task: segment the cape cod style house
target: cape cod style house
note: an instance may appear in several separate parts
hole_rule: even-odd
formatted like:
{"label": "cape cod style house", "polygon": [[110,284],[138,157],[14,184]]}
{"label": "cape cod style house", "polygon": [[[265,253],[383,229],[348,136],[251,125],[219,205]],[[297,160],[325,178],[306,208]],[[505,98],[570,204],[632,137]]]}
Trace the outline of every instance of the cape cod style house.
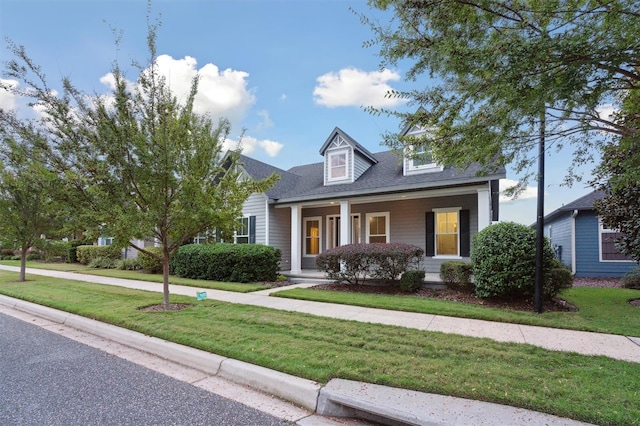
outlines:
{"label": "cape cod style house", "polygon": [[[243,207],[242,227],[236,233],[235,242],[267,244],[282,250],[281,269],[291,274],[298,274],[305,270],[316,270],[315,259],[318,254],[335,246],[353,243],[398,242],[414,244],[425,250],[424,268],[428,272],[438,272],[442,261],[453,259],[468,260],[473,235],[499,218],[498,180],[505,177],[504,168],[488,175],[478,175],[479,167],[472,167],[463,171],[439,165],[432,160],[427,151],[417,159],[404,158],[395,151],[371,153],[342,130],[336,127],[319,149],[321,161],[294,167],[285,171],[243,155],[241,159],[243,171],[249,178],[261,179],[275,172],[280,175],[280,180],[268,192],[252,194]],[[417,128],[405,128],[404,134],[415,134],[425,131]]]}

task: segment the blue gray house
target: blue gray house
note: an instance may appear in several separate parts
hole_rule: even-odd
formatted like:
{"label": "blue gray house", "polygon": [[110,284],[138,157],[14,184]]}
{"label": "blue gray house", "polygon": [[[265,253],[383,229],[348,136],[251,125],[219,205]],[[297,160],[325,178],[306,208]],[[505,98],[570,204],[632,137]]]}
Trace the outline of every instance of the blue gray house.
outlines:
{"label": "blue gray house", "polygon": [[617,231],[604,228],[594,209],[594,201],[602,198],[606,195],[601,191],[594,191],[557,209],[544,218],[544,233],[550,240],[560,260],[571,269],[575,277],[621,277],[638,264],[622,254],[617,248],[615,242],[620,235]]}
{"label": "blue gray house", "polygon": [[[246,178],[261,179],[273,173],[280,175],[280,179],[275,186],[264,193],[252,194],[243,207],[242,225],[236,233],[235,242],[253,242],[277,247],[282,250],[281,270],[294,274],[316,270],[315,259],[318,254],[337,246],[352,243],[399,242],[414,244],[425,250],[424,266],[427,272],[438,272],[442,261],[453,259],[469,259],[472,235],[499,219],[498,181],[505,176],[504,168],[489,174],[480,174],[478,165],[463,171],[437,164],[428,151],[417,152],[413,155],[394,151],[372,153],[339,128],[335,128],[320,147],[320,161],[283,170],[246,156],[240,157]],[[420,128],[404,128],[404,134],[418,135],[426,131]]]}

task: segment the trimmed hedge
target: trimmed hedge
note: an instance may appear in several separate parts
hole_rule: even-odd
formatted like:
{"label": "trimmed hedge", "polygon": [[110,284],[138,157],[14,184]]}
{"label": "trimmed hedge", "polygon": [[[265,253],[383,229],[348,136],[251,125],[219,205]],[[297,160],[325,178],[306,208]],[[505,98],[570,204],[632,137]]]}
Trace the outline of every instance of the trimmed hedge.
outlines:
{"label": "trimmed hedge", "polygon": [[357,284],[368,277],[388,281],[395,281],[401,274],[410,269],[419,269],[424,253],[423,249],[413,245],[402,243],[364,243],[362,244],[352,244],[336,247],[319,254],[316,258],[316,264],[320,270],[326,273],[327,278],[339,281],[345,281],[352,284]]}
{"label": "trimmed hedge", "polygon": [[471,279],[473,272],[473,266],[471,262],[455,261],[446,261],[441,264],[439,276],[444,283],[448,285],[465,289],[473,286]]}
{"label": "trimmed hedge", "polygon": [[400,281],[400,287],[403,292],[413,293],[422,288],[424,284],[425,275],[426,275],[424,270],[408,270],[402,274]]}
{"label": "trimmed hedge", "polygon": [[76,254],[78,262],[82,264],[87,265],[96,258],[100,258],[118,260],[121,258],[121,249],[111,245],[106,246],[88,245],[81,245],[76,248]]}
{"label": "trimmed hedge", "polygon": [[622,287],[630,289],[640,289],[640,267],[636,267],[625,274],[621,281]]}
{"label": "trimmed hedge", "polygon": [[180,247],[171,259],[170,268],[171,273],[180,277],[218,281],[235,282],[243,282],[276,281],[281,257],[280,249],[258,244],[239,244],[217,243],[215,244],[191,244]]}

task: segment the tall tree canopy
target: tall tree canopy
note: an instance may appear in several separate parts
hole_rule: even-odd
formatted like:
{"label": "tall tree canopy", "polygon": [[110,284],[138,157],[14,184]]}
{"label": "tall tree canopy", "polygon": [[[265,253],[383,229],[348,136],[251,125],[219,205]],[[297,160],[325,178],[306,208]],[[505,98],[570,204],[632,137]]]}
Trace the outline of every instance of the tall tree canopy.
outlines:
{"label": "tall tree canopy", "polygon": [[[593,148],[605,141],[631,135],[636,129],[602,111],[617,107],[628,91],[637,90],[640,82],[640,3],[633,0],[371,0],[369,4],[375,8],[394,12],[391,23],[382,24],[361,14],[363,23],[370,25],[376,36],[366,46],[379,46],[383,67],[411,64],[406,76],[408,80],[427,82],[428,87],[406,92],[393,92],[390,96],[406,97],[422,107],[417,113],[402,115],[409,123],[433,129],[428,139],[404,139],[392,134],[386,136],[387,143],[395,148],[429,143],[435,157],[444,164],[464,167],[474,162],[497,166],[510,164],[527,179],[533,174],[527,171],[537,155],[532,149],[537,143],[541,117],[545,113],[547,145],[558,148],[572,144],[575,166],[592,159]],[[568,169],[567,180],[574,178],[573,166]]]}
{"label": "tall tree canopy", "polygon": [[[48,153],[47,165],[59,173],[78,203],[78,214],[84,214],[94,226],[89,235],[95,236],[99,233],[115,237],[115,243],[125,247],[133,239],[155,239],[163,248],[161,256],[138,246],[133,247],[163,261],[164,277],[164,306],[169,306],[168,274],[170,257],[177,248],[203,231],[217,229],[228,233],[234,227],[244,202],[251,193],[265,191],[275,180],[275,175],[261,181],[241,179],[237,152],[224,153],[221,149],[231,127],[225,119],[214,125],[210,116],[196,114],[192,109],[198,81],[194,79],[187,101],[179,102],[158,72],[156,61],[156,27],[149,24],[148,33],[149,62],[144,66],[136,65],[140,73],[135,83],[128,82],[117,61],[112,68],[113,90],[108,95],[90,96],[75,87],[68,77],[62,80],[63,91],[61,95],[50,89],[40,68],[34,64],[21,46],[11,45],[15,58],[8,65],[8,76],[25,84],[22,95],[30,96],[43,113],[35,140],[42,141],[39,147]],[[5,122],[14,127],[24,127],[24,120],[12,120],[5,114]]]}
{"label": "tall tree canopy", "polygon": [[[604,198],[596,201],[595,207],[605,227],[618,230],[623,234],[617,244],[622,252],[636,261],[640,263],[640,139],[637,134],[622,137],[618,143],[609,143],[604,147],[601,163],[595,171],[592,185],[606,193]],[[618,115],[620,121],[627,126],[636,128],[640,127],[640,93],[636,91],[630,91]]]}
{"label": "tall tree canopy", "polygon": [[21,251],[20,281],[26,281],[26,257],[28,252],[43,235],[59,231],[64,210],[59,201],[60,184],[56,175],[46,168],[46,152],[36,148],[33,140],[28,139],[32,134],[12,131],[10,127],[0,126],[0,239]]}

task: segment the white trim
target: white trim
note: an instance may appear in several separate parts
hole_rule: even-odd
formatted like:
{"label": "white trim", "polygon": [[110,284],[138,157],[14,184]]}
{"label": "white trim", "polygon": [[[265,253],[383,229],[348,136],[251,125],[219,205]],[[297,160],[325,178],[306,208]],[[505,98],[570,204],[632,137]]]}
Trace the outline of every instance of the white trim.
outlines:
{"label": "white trim", "polygon": [[238,235],[238,230],[236,229],[234,230],[233,237],[234,244],[244,244],[246,243],[238,243],[237,241],[238,237],[247,239],[247,243],[246,244],[249,244],[251,239],[250,219],[251,215],[249,214],[242,214],[244,215],[238,217],[238,220],[242,220],[247,219],[247,234],[242,234]]}
{"label": "white trim", "polygon": [[293,205],[291,208],[291,260],[290,269],[291,273],[301,273],[301,256],[302,252],[301,241],[301,232],[302,224],[301,220],[302,214],[302,205]]}
{"label": "white trim", "polygon": [[487,227],[491,224],[491,209],[490,188],[488,183],[487,186],[481,189],[477,189],[478,219],[478,232],[479,232]]}
{"label": "white trim", "polygon": [[[352,180],[350,174],[350,170],[353,170],[353,164],[349,164],[353,162],[353,155],[350,156],[349,154],[351,150],[348,148],[342,148],[326,152],[326,180],[325,184],[329,184],[347,182]],[[332,175],[332,158],[337,156],[341,156],[344,155],[344,164],[345,172],[344,176],[334,177]]]}
{"label": "white trim", "polygon": [[317,254],[307,254],[307,223],[313,221],[318,221],[318,254],[323,251],[322,224],[322,216],[315,216],[313,217],[307,217],[303,218],[303,233],[302,231],[303,239],[303,243],[302,245],[303,249],[302,253],[303,257],[316,257]]}
{"label": "white trim", "polygon": [[[265,231],[264,244],[268,246],[270,240],[269,236],[270,232],[270,215],[268,199],[269,198],[265,197]],[[257,228],[256,231],[257,233]]]}
{"label": "white trim", "polygon": [[629,263],[634,261],[629,259],[625,260],[604,260],[602,250],[602,237],[603,233],[618,233],[620,232],[615,230],[609,229],[604,227],[599,217],[597,217],[598,225],[598,244],[599,258],[599,262],[606,263]]}
{"label": "white trim", "polygon": [[[434,259],[461,259],[460,252],[460,245],[461,241],[460,230],[460,212],[462,209],[462,207],[451,207],[449,208],[433,208],[431,212],[434,212]],[[457,227],[456,232],[457,250],[456,248],[457,254],[438,254],[438,246],[437,242],[438,232],[438,222],[437,217],[438,213],[450,213],[455,211],[457,214]],[[444,235],[452,235],[450,232]]]}
{"label": "white trim", "polygon": [[[366,213],[365,218],[366,234],[366,243],[370,243],[370,239],[371,235],[370,234],[369,219],[372,217],[385,217],[386,243],[390,242],[390,212],[373,212],[371,213]],[[375,236],[380,236],[379,234]]]}
{"label": "white trim", "polygon": [[[325,239],[327,246],[324,248],[329,249],[334,248],[329,246],[332,239],[332,234],[334,230],[335,225],[331,226],[331,219],[336,220],[336,219],[340,219],[340,215],[338,214],[333,214],[331,215],[327,215],[326,218],[326,239]],[[338,231],[339,233],[339,228]]]}
{"label": "white trim", "polygon": [[572,212],[571,217],[571,247],[572,251],[571,258],[571,265],[572,275],[575,275],[577,271],[577,266],[576,243],[576,216],[579,214],[577,209]]}

